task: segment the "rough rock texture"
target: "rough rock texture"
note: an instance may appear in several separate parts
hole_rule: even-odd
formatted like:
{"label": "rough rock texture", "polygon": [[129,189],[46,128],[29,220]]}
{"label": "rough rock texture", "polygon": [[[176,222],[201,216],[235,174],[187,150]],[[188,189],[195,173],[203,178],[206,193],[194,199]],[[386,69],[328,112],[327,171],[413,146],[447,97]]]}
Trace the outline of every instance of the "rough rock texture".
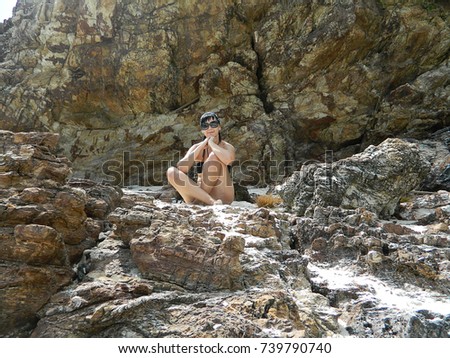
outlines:
{"label": "rough rock texture", "polygon": [[[313,0],[188,1],[80,0],[19,0],[14,16],[0,27],[0,128],[17,131],[42,130],[60,133],[65,156],[69,158],[77,175],[124,185],[161,183],[169,161],[176,161],[199,136],[197,117],[206,110],[216,110],[224,120],[224,136],[238,148],[238,160],[242,165],[235,173],[235,178],[244,183],[259,183],[276,180],[306,160],[322,156],[327,148],[338,152],[340,158],[356,153],[370,144],[378,144],[387,137],[406,135],[418,138],[429,132],[449,125],[448,90],[450,34],[448,1]],[[277,173],[267,174],[275,161]]]}
{"label": "rough rock texture", "polygon": [[39,186],[45,188],[51,188],[63,185],[71,172],[69,161],[65,158],[58,158],[54,155],[59,137],[57,134],[47,133],[15,133],[7,131],[0,131],[0,138],[2,145],[0,168],[0,188],[5,190],[11,188],[24,189],[30,187]]}
{"label": "rough rock texture", "polygon": [[[170,206],[160,209],[153,205],[145,205],[135,206],[129,209],[117,208],[109,217],[110,222],[116,225],[115,234],[120,236],[125,243],[130,244],[133,260],[144,277],[167,281],[189,289],[199,291],[215,289],[235,289],[243,286],[241,277],[242,270],[238,255],[244,251],[244,240],[239,237],[229,237],[224,240],[225,234],[218,238],[209,234],[208,225],[201,222],[195,222],[196,215],[189,215],[187,210],[172,210]],[[197,215],[208,214],[210,217],[210,212],[206,211]]]}
{"label": "rough rock texture", "polygon": [[[71,180],[55,173],[69,173],[69,162],[53,153],[58,138],[50,133],[23,133],[1,132],[4,142],[0,154],[0,174],[10,173],[18,187],[1,188],[0,213],[0,337],[337,337],[449,337],[450,325],[450,292],[449,191],[408,192],[389,220],[381,220],[376,213],[361,207],[353,209],[315,204],[310,218],[279,209],[257,208],[254,204],[237,202],[230,206],[199,206],[168,202],[154,198],[155,192],[164,200],[170,199],[166,189],[118,189],[85,180]],[[431,154],[432,142],[408,143],[391,139],[378,147],[388,159],[399,147],[417,150],[424,159]],[[347,160],[356,166],[364,164],[368,153],[377,153],[373,148]]]}
{"label": "rough rock texture", "polygon": [[[127,192],[124,198],[125,204],[131,196],[135,204],[129,209],[118,208],[109,216],[113,218],[120,212],[121,218],[153,215],[150,226],[142,221],[142,228],[135,231],[134,239],[122,241],[119,232],[132,221],[122,220],[96,248],[89,250],[89,271],[81,283],[73,285],[53,296],[49,303],[40,312],[41,320],[33,333],[34,337],[259,337],[271,337],[273,332],[283,337],[323,336],[332,335],[338,330],[337,315],[332,308],[324,308],[324,312],[316,313],[308,307],[299,307],[297,301],[301,295],[320,306],[328,306],[321,296],[310,291],[306,269],[307,261],[299,253],[284,244],[286,232],[279,228],[288,225],[287,215],[280,213],[279,217],[265,209],[249,210],[244,208],[221,206],[207,208],[182,204],[167,204],[146,195]],[[251,217],[255,232],[250,236],[241,224]],[[156,247],[159,255],[152,254]]]}
{"label": "rough rock texture", "polygon": [[[325,295],[329,300],[331,306],[339,308],[340,318],[346,325],[346,329],[349,334],[361,337],[447,337],[450,320],[448,305],[448,296],[450,291],[448,215],[427,226],[412,225],[415,221],[380,221],[374,213],[363,209],[351,210],[329,207],[316,207],[313,218],[298,218],[292,230],[295,234],[295,246],[303,253],[310,257],[310,266],[312,289]],[[435,203],[433,196],[421,195],[422,202]],[[446,208],[446,202],[440,202]]]}
{"label": "rough rock texture", "polygon": [[0,219],[0,335],[22,335],[35,324],[37,311],[48,301],[52,294],[71,282],[74,276],[72,265],[78,262],[84,250],[95,245],[104,226],[106,216],[119,203],[121,194],[120,190],[86,181],[69,184],[70,164],[66,158],[56,157],[55,152],[59,136],[51,133],[14,133],[6,131],[0,131]]}
{"label": "rough rock texture", "polygon": [[243,286],[240,280],[242,272],[239,255],[244,249],[244,240],[240,238],[230,237],[221,242],[215,242],[209,238],[206,232],[200,232],[194,235],[189,231],[185,231],[177,225],[179,230],[176,234],[170,230],[165,231],[160,229],[166,228],[166,221],[161,221],[148,230],[143,229],[142,237],[131,242],[131,250],[134,261],[140,270],[144,277],[163,280],[197,291],[207,291],[218,288],[235,289]]}
{"label": "rough rock texture", "polygon": [[363,152],[342,160],[332,163],[306,165],[300,171],[296,172],[280,187],[279,191],[286,204],[300,215],[312,215],[316,206],[332,206],[355,209],[361,207],[365,208],[383,216],[389,217],[393,215],[401,198],[420,185],[430,171],[431,164],[421,155],[417,144],[408,142],[398,139],[387,139],[378,146],[370,146]]}
{"label": "rough rock texture", "polygon": [[420,151],[423,156],[432,164],[431,171],[423,183],[421,189],[427,191],[433,191],[443,190],[450,191],[450,128],[447,127],[432,134],[426,139],[419,142]]}
{"label": "rough rock texture", "polygon": [[436,221],[436,220],[444,222],[450,217],[450,201],[449,192],[445,191],[439,191],[434,193],[430,193],[425,195],[412,195],[401,203],[398,209],[398,217],[404,220],[411,220],[420,222],[424,224],[428,224]]}
{"label": "rough rock texture", "polygon": [[[153,215],[150,226],[142,222],[142,230],[133,226],[135,234],[123,242],[116,225],[104,234],[108,237],[88,253],[89,271],[80,283],[75,283],[54,295],[39,313],[40,318],[32,337],[328,337],[332,336],[381,337],[447,337],[450,326],[449,305],[446,298],[450,292],[450,278],[448,229],[427,233],[427,226],[411,225],[411,221],[382,221],[373,213],[363,209],[351,210],[317,207],[313,218],[308,218],[252,206],[225,206],[205,207],[163,203],[145,194],[126,191],[123,203],[135,202],[132,207],[116,209],[110,216],[114,217],[121,210],[121,218]],[[133,245],[145,245],[151,250],[154,246],[149,237],[167,237],[170,231],[176,245],[181,233],[188,238],[207,232],[203,237],[205,247],[224,245],[233,237],[245,243],[239,254],[241,286],[228,287],[210,283],[206,292],[202,275],[192,274],[189,263],[195,268],[201,258],[206,257],[206,250],[199,250],[195,256],[191,245],[173,247],[173,242],[159,242],[162,255],[151,257],[152,274],[136,260]],[[181,269],[187,270],[183,283],[176,274]],[[228,281],[227,272],[216,272],[218,278]],[[448,223],[448,218],[432,223]],[[124,220],[122,227],[132,222]],[[167,266],[170,257],[173,266]],[[210,263],[204,260],[206,270]]]}

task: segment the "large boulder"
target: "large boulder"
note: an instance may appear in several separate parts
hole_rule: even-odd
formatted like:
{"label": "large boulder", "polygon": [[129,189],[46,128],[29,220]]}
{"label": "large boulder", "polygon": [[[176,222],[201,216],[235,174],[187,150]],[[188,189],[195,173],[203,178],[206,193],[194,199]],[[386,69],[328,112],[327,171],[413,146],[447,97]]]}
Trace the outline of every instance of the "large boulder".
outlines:
{"label": "large boulder", "polygon": [[131,208],[118,208],[108,216],[114,227],[114,234],[130,247],[133,259],[143,277],[178,285],[187,289],[198,291],[205,291],[223,289],[238,289],[243,287],[242,276],[243,272],[239,258],[244,250],[244,242],[243,238],[236,236],[225,237],[224,233],[219,232],[209,225],[209,221],[214,219],[211,212],[205,211],[203,216],[198,216],[187,210],[173,210],[168,206],[162,210],[150,202],[145,203],[141,201]]}
{"label": "large boulder", "polygon": [[336,162],[306,164],[300,171],[296,172],[280,187],[279,191],[287,206],[300,215],[312,215],[316,206],[333,206],[345,208],[357,208],[362,207],[382,216],[389,216],[393,215],[401,199],[420,184],[429,172],[430,164],[420,154],[417,144],[398,139],[388,139],[377,146],[370,146],[363,152]]}

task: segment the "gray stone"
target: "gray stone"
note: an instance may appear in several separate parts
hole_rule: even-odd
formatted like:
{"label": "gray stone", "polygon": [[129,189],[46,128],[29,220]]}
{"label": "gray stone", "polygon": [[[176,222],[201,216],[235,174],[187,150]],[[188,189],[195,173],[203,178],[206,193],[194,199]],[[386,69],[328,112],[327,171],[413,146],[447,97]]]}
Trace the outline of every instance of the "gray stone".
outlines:
{"label": "gray stone", "polygon": [[338,206],[351,209],[364,208],[382,216],[389,217],[393,215],[399,203],[400,199],[419,186],[427,174],[430,167],[429,163],[421,157],[418,145],[398,139],[388,139],[378,146],[370,146],[364,152],[336,162],[327,164],[310,164],[303,167],[300,171],[293,174],[279,189],[280,194],[287,206],[300,215],[313,216],[315,206]]}

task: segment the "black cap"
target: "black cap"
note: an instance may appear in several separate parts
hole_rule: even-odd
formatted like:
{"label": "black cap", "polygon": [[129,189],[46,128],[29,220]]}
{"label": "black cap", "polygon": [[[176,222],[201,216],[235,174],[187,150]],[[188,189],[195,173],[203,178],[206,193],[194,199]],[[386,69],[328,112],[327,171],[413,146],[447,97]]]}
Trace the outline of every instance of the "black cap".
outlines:
{"label": "black cap", "polygon": [[207,119],[211,117],[218,121],[220,125],[220,120],[216,113],[214,112],[205,112],[200,118],[200,125],[206,121]]}

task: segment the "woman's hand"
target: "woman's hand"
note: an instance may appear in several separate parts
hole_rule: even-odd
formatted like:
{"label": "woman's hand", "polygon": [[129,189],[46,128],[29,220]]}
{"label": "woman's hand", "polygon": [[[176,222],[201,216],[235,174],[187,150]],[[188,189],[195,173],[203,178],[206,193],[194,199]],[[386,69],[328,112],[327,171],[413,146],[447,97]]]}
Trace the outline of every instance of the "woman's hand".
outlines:
{"label": "woman's hand", "polygon": [[215,143],[214,140],[215,138],[216,137],[212,136],[205,139],[207,139],[207,143],[210,147],[211,145],[211,143]]}

